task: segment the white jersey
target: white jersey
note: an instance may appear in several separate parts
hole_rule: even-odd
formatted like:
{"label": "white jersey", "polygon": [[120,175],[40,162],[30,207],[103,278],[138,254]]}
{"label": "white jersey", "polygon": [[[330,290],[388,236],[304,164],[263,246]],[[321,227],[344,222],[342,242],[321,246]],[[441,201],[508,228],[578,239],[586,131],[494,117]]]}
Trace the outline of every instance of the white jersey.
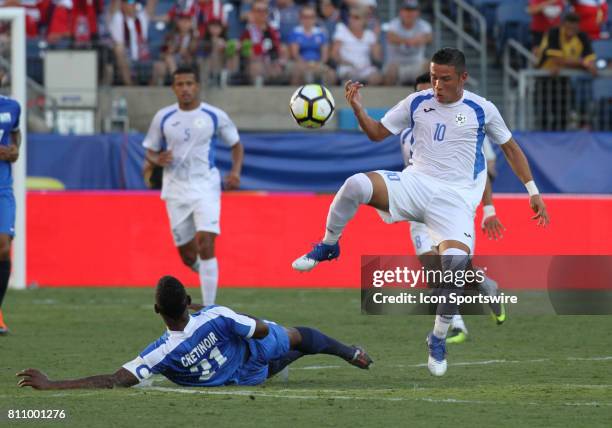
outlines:
{"label": "white jersey", "polygon": [[[405,128],[400,134],[400,141],[403,161],[406,168],[412,164],[412,150],[415,142],[412,136],[412,128]],[[485,136],[483,144],[483,149],[484,157],[486,161],[496,161],[496,154],[488,138]]]}
{"label": "white jersey", "polygon": [[465,89],[460,100],[451,104],[443,104],[436,101],[432,88],[411,94],[386,113],[381,122],[389,131],[396,135],[406,128],[413,128],[410,134],[412,155],[410,167],[419,172],[453,184],[454,186],[471,188],[485,183],[478,179],[480,174],[487,169],[482,146],[486,135],[492,143],[501,145],[509,141],[512,136],[496,107],[489,101]]}
{"label": "white jersey", "polygon": [[224,144],[231,147],[239,142],[239,136],[235,125],[224,111],[203,102],[198,108],[190,111],[179,110],[178,104],[174,104],[158,111],[153,119],[148,132],[143,143],[143,147],[157,152],[163,149],[172,150],[174,161],[164,169],[161,198],[186,201],[200,199],[207,188],[205,181],[209,178],[218,176],[212,173],[215,166],[215,142],[218,136]]}

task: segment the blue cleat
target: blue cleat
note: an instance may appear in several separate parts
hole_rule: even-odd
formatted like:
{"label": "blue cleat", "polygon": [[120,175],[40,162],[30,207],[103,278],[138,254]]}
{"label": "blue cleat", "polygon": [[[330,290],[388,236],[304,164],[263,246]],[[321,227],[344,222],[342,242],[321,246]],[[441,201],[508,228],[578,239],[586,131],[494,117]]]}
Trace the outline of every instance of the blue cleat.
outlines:
{"label": "blue cleat", "polygon": [[440,376],[444,375],[447,369],[446,350],[446,339],[441,339],[430,333],[427,337],[426,341],[428,348],[429,354],[427,367],[432,375],[436,376]]}
{"label": "blue cleat", "polygon": [[315,245],[311,251],[295,260],[292,264],[293,269],[305,272],[312,270],[320,261],[329,261],[338,258],[340,254],[340,248],[338,243],[328,245],[321,242]]}

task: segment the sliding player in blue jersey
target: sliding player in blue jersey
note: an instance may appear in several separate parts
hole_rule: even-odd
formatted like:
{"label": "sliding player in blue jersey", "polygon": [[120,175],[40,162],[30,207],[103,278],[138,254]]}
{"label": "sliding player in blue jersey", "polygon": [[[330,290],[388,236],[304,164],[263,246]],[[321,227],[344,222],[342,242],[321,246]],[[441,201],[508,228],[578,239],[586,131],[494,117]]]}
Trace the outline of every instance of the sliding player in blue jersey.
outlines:
{"label": "sliding player in blue jersey", "polygon": [[11,244],[15,231],[15,223],[16,207],[13,192],[12,164],[17,161],[19,154],[19,149],[21,138],[19,127],[21,108],[17,101],[8,97],[0,96],[0,335],[8,333],[8,328],[4,322],[1,308],[11,272],[11,261],[10,256]]}
{"label": "sliding player in blue jersey", "polygon": [[305,355],[324,354],[334,355],[361,369],[368,369],[373,361],[362,348],[343,344],[313,328],[305,327],[286,328],[270,321],[263,321],[250,316],[239,314],[226,307],[218,306],[208,306],[190,316],[188,309],[191,299],[178,279],[166,275],[157,283],[155,311],[160,314],[168,328],[167,332],[149,346],[137,357],[112,374],[94,376],[71,380],[49,380],[45,374],[35,369],[27,369],[17,374],[20,378],[18,386],[29,386],[39,390],[59,389],[131,387],[155,374],[161,374],[178,385],[207,387],[229,385],[257,385],[279,372],[289,364]]}

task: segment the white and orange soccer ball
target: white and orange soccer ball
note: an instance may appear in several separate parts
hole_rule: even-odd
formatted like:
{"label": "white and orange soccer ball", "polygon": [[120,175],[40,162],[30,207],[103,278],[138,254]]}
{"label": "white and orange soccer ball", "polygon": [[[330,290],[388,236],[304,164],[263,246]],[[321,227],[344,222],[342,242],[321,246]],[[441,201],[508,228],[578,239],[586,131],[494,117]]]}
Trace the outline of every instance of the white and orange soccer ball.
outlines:
{"label": "white and orange soccer ball", "polygon": [[305,128],[319,128],[324,126],[332,117],[335,109],[335,103],[331,93],[327,88],[322,85],[316,84],[307,84],[297,89],[292,96],[290,100],[290,111],[297,124]]}

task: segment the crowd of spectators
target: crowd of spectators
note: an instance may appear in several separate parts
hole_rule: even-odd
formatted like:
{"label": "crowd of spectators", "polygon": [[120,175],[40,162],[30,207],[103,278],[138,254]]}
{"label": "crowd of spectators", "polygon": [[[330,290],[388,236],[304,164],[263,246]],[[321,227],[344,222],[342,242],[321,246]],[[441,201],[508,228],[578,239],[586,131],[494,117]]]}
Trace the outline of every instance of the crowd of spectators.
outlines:
{"label": "crowd of spectators", "polygon": [[[420,7],[417,0],[401,1],[399,17],[391,21],[388,32],[381,31],[382,24],[377,14],[377,2],[372,0],[243,0],[173,0],[132,0],[0,0],[0,6],[25,7],[27,17],[27,37],[48,49],[98,49],[101,53],[104,84],[168,84],[170,74],[181,64],[197,65],[206,84],[293,84],[315,82],[334,84],[341,79],[359,79],[371,85],[412,84],[425,65],[425,48],[432,40],[432,26],[420,17]],[[384,41],[389,52],[385,55],[383,47]]]}
{"label": "crowd of spectators", "polygon": [[[332,84],[348,79],[356,79],[371,85],[410,85],[427,67],[426,49],[432,42],[432,26],[421,14],[419,0],[399,0],[398,15],[383,25],[377,13],[377,1],[371,0],[0,0],[0,7],[25,7],[28,40],[48,49],[99,49],[103,83],[124,85],[143,84],[160,85],[169,83],[169,77],[179,65],[196,65],[205,84],[299,84],[313,82]],[[594,41],[606,36],[601,30],[608,17],[608,0],[529,0],[527,11],[532,17],[531,30],[532,51],[538,56],[555,54],[546,37],[549,31],[560,28],[562,17],[571,11],[579,18],[579,35]],[[0,25],[0,44],[6,45],[6,25]],[[560,67],[573,66],[573,62],[559,63]],[[552,62],[541,60],[549,69]]]}

